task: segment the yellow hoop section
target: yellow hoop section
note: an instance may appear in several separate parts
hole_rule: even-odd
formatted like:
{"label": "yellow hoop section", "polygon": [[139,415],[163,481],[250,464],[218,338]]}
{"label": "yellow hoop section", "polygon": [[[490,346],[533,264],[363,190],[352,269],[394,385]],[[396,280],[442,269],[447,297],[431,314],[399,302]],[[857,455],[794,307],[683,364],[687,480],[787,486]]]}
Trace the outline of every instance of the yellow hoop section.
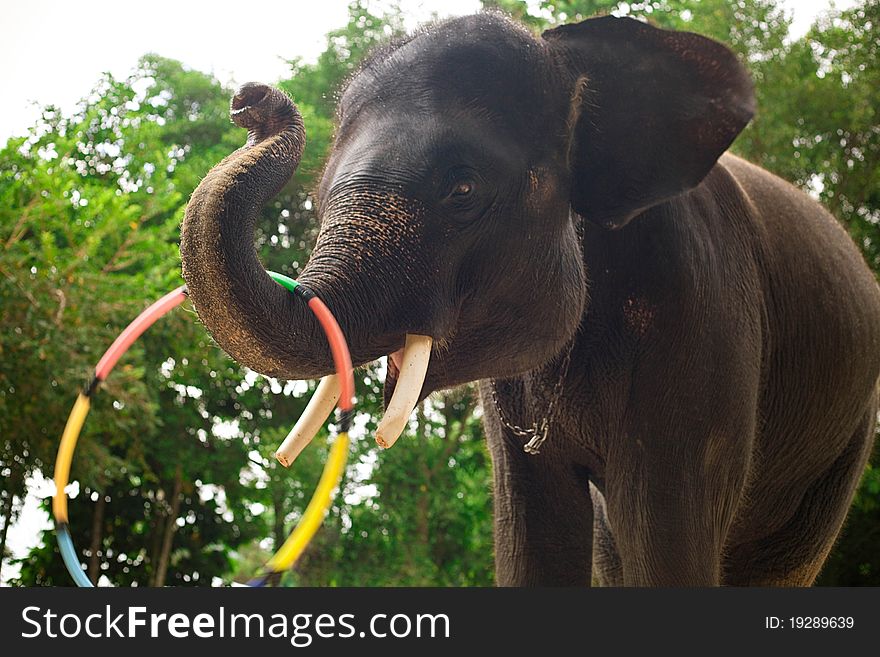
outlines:
{"label": "yellow hoop section", "polygon": [[347,459],[349,447],[348,431],[337,434],[315,492],[298,524],[285,542],[267,563],[266,568],[274,572],[279,572],[289,569],[301,555],[320,526],[332,501],[332,491],[339,484]]}

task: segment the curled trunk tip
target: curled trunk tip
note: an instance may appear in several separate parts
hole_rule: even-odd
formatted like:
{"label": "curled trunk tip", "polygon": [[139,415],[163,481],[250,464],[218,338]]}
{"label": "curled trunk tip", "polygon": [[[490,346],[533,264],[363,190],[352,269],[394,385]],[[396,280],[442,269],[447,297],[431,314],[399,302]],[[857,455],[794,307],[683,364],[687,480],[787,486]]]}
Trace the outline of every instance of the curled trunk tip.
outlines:
{"label": "curled trunk tip", "polygon": [[194,191],[186,209],[181,231],[180,248],[183,274],[191,300],[203,324],[223,349],[242,364],[264,374],[289,379],[308,378],[333,371],[333,364],[320,328],[308,308],[294,300],[288,291],[273,282],[265,271],[254,246],[254,230],[262,207],[281,190],[295,172],[305,146],[305,130],[301,116],[291,99],[280,90],[259,83],[248,83],[237,92],[231,101],[230,114],[236,124],[249,130],[246,143],[211,169]]}
{"label": "curled trunk tip", "polygon": [[294,103],[283,91],[262,83],[248,82],[241,86],[232,98],[230,106],[230,116],[235,124],[249,131],[249,142],[256,142],[278,134],[284,130],[292,127],[298,131],[304,131],[300,114]]}

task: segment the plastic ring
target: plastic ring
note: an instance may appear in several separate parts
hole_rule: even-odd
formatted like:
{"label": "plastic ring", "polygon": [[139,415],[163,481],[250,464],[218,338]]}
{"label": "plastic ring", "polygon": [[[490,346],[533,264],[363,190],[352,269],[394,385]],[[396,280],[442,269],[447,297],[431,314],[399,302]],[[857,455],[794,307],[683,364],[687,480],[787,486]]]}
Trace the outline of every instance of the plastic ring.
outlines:
{"label": "plastic ring", "polygon": [[[262,574],[249,582],[248,586],[263,586],[273,577],[290,568],[300,556],[318,529],[332,501],[332,492],[340,480],[347,460],[349,444],[348,431],[353,413],[354,383],[351,359],[343,333],[332,314],[321,300],[295,280],[274,272],[267,272],[274,281],[302,298],[315,315],[327,336],[341,388],[338,406],[341,412],[338,434],[332,446],[316,490],[302,517],[285,542],[267,563]],[[91,398],[125,352],[153,323],[186,300],[186,286],[181,286],[157,300],[126,327],[100,359],[90,382],[76,399],[63,432],[55,462],[54,481],[56,489],[52,505],[58,544],[66,567],[78,587],[93,587],[92,583],[83,572],[70,534],[66,489],[76,443],[89,410]]]}

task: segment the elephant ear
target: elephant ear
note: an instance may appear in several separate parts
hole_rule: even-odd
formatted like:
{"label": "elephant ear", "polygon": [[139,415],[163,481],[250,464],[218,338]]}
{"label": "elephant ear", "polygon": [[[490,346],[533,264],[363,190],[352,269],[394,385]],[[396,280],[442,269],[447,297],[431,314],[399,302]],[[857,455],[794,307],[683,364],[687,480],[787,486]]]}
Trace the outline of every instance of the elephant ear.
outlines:
{"label": "elephant ear", "polygon": [[697,186],[755,113],[752,79],[733,53],[720,43],[692,33],[662,30],[633,19],[607,16],[551,29],[542,35],[565,70],[572,90],[572,103],[568,125],[572,205],[575,212],[609,228],[619,228],[645,209]]}

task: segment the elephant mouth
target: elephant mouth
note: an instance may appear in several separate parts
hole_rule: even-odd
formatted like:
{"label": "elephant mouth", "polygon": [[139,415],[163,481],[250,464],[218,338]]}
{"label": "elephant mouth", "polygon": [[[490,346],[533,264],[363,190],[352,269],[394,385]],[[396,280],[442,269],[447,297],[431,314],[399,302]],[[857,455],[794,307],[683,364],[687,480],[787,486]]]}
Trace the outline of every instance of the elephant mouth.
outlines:
{"label": "elephant mouth", "polygon": [[[432,354],[433,338],[424,335],[406,334],[403,346],[388,355],[383,394],[384,398],[385,412],[376,429],[376,443],[383,448],[390,448],[401,435],[416,404],[424,398],[423,392]],[[323,378],[301,417],[274,455],[286,468],[312,440],[334,409],[340,396],[340,384],[335,373]]]}
{"label": "elephant mouth", "polygon": [[386,375],[384,384],[383,395],[384,407],[387,408],[395,390],[400,373],[400,368],[402,363],[403,351],[403,347],[387,355],[387,362]]}

